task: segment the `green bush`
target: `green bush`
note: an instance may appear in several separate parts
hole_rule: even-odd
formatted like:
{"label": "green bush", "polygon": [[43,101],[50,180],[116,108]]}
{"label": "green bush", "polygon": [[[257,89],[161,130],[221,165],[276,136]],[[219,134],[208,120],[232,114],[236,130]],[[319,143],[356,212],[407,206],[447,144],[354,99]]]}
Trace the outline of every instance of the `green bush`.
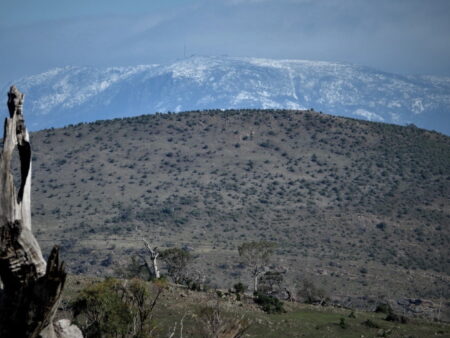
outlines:
{"label": "green bush", "polygon": [[388,314],[392,312],[394,312],[393,311],[390,305],[386,303],[380,303],[382,304],[378,304],[375,310],[375,312],[379,313],[383,313]]}
{"label": "green bush", "polygon": [[187,275],[187,265],[194,259],[188,250],[177,248],[170,248],[172,249],[167,249],[161,252],[160,255],[161,258],[165,263],[167,269],[167,273],[172,279],[174,283],[181,284],[186,284],[190,281]]}
{"label": "green bush", "polygon": [[129,329],[129,325],[132,321],[132,314],[128,306],[122,300],[119,292],[120,286],[119,281],[112,279],[108,279],[103,282],[94,284],[81,291],[80,296],[72,303],[72,310],[78,326],[82,329],[84,336],[89,337],[99,337],[112,335],[114,334],[125,335]]}
{"label": "green bush", "polygon": [[246,285],[245,285],[241,282],[240,282],[236,284],[232,287],[234,288],[236,293],[239,294],[244,293],[246,291],[247,287]]}
{"label": "green bush", "polygon": [[398,315],[393,312],[390,312],[385,319],[387,321],[395,322],[399,323],[403,323],[403,324],[407,323],[408,319],[404,316]]}
{"label": "green bush", "polygon": [[345,321],[345,318],[340,318],[339,326],[343,329],[345,329],[349,326],[348,325]]}
{"label": "green bush", "polygon": [[274,297],[270,296],[260,293],[256,292],[254,298],[255,303],[259,305],[261,309],[267,313],[281,313],[285,312],[284,308],[283,307],[283,302],[282,302],[278,299]]}
{"label": "green bush", "polygon": [[[144,338],[149,336],[148,332],[151,332],[155,325],[152,319],[152,312],[160,295],[165,287],[163,282],[158,281],[152,284],[147,283],[139,279],[134,279],[125,283],[115,279],[110,278],[102,282],[96,283],[89,286],[82,290],[77,298],[72,302],[71,307],[75,321],[82,331],[85,337],[125,337]],[[150,285],[155,289],[151,292]]]}

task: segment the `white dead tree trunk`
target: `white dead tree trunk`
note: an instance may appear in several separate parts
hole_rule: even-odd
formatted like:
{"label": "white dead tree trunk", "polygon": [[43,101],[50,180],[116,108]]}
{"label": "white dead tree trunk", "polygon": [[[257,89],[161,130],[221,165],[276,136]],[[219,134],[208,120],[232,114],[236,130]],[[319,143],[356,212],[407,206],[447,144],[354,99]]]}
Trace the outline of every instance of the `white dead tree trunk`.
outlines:
{"label": "white dead tree trunk", "polygon": [[[46,263],[43,257],[41,250],[31,230],[31,203],[30,199],[31,183],[31,150],[28,133],[26,129],[22,112],[24,96],[16,87],[12,86],[8,94],[8,106],[10,117],[5,120],[3,147],[0,157],[0,276],[3,286],[0,292],[0,338],[29,338],[82,337],[80,329],[61,321],[54,325],[53,320],[59,301],[66,277],[63,263],[59,263],[59,250],[57,246],[53,248]],[[17,148],[19,153],[21,182],[17,192],[11,170],[12,153]]]}
{"label": "white dead tree trunk", "polygon": [[252,270],[253,284],[254,293],[258,291],[258,286],[259,278],[263,275],[265,270],[263,269],[266,267],[263,267],[261,272],[260,270],[256,268]]}
{"label": "white dead tree trunk", "polygon": [[142,242],[143,241],[146,248],[151,261],[151,263],[149,262],[145,256],[141,256],[150,275],[151,276],[157,279],[161,278],[160,277],[160,272],[158,268],[157,259],[159,256],[159,252],[157,251],[158,247],[152,248],[148,242],[145,238],[142,238]]}
{"label": "white dead tree trunk", "polygon": [[[142,230],[140,230],[136,225],[135,232],[137,241],[141,240],[143,243],[147,253],[139,254],[138,253],[138,257],[142,260],[143,264],[139,267],[144,267],[147,271],[150,277],[150,278],[154,278],[158,279],[161,277],[158,265],[158,257],[160,256],[160,252],[158,251],[158,247],[152,247],[151,245],[144,235]],[[152,236],[154,241],[156,236]]]}

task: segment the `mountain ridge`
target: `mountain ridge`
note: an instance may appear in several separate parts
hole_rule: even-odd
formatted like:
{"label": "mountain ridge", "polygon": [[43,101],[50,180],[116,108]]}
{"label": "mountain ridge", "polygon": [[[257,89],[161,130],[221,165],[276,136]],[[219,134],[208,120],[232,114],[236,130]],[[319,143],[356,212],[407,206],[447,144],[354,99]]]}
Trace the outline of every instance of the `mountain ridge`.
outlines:
{"label": "mountain ridge", "polygon": [[192,57],[167,64],[162,64],[101,68],[87,66],[79,67],[69,66],[55,69],[17,81],[16,85],[27,94],[26,104],[28,111],[30,129],[34,130],[102,119],[133,116],[158,112],[212,109],[309,109],[344,116],[397,124],[415,124],[422,127],[450,134],[450,77],[400,75],[383,72],[368,67],[335,62],[300,60],[285,60],[227,57]]}

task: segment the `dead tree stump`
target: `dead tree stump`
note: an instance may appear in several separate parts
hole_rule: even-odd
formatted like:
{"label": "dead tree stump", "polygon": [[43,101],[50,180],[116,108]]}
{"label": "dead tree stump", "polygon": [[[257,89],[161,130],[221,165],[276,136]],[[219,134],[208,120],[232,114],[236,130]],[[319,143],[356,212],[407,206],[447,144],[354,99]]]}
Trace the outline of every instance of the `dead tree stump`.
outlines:
{"label": "dead tree stump", "polygon": [[[24,95],[13,85],[8,94],[8,106],[10,117],[5,120],[3,143],[3,149],[0,155],[0,276],[3,286],[0,292],[0,337],[5,338],[50,338],[63,337],[53,326],[53,320],[65,281],[66,275],[63,264],[59,262],[59,249],[55,245],[46,263],[43,257],[41,250],[31,230],[31,203],[30,199],[31,181],[31,150],[28,133],[24,123],[23,110]],[[12,153],[17,148],[19,153],[21,180],[20,186],[17,191],[11,169]],[[73,338],[81,335],[72,335]]]}

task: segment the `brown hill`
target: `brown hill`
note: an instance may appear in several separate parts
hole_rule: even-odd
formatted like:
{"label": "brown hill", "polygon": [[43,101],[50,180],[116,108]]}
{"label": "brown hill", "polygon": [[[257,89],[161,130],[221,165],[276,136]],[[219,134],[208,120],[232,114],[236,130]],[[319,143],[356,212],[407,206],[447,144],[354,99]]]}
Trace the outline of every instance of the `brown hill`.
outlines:
{"label": "brown hill", "polygon": [[34,225],[40,245],[60,242],[72,273],[110,273],[115,266],[143,248],[138,235],[142,233],[155,245],[161,247],[182,246],[190,248],[197,256],[197,264],[209,277],[211,283],[226,287],[240,280],[248,282],[246,271],[238,264],[237,246],[244,241],[264,239],[278,243],[277,265],[287,270],[288,279],[293,283],[304,277],[314,280],[336,296],[404,297],[449,298],[450,249],[450,137],[416,128],[374,123],[331,116],[309,111],[240,110],[236,111],[206,111],[175,114],[160,114],[98,122],[42,131],[32,134],[34,180],[33,203]]}

